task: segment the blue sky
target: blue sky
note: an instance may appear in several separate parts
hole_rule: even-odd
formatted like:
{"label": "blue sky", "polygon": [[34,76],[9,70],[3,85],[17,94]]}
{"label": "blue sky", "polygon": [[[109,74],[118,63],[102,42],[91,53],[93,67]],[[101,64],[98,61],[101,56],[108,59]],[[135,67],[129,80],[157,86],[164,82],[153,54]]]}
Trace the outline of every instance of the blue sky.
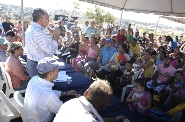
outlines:
{"label": "blue sky", "polygon": [[[62,8],[67,10],[71,9],[74,1],[78,1],[78,2],[80,5],[80,11],[84,12],[88,9],[86,8],[93,8],[94,6],[94,5],[84,2],[83,2],[76,0],[42,0],[23,0],[24,2],[24,6],[29,7],[33,7],[38,8],[38,7],[46,9],[52,8],[57,9]],[[140,21],[145,22],[152,22],[157,23],[158,17],[159,17],[158,15],[148,14],[137,13],[129,12],[123,12],[123,19],[128,19]],[[181,24],[164,19],[160,19],[160,23],[158,24],[163,24],[171,26],[182,26],[182,24]],[[17,5],[21,5],[21,0],[0,0],[0,3],[6,4]],[[118,18],[120,18],[121,12],[117,10],[109,9],[110,8],[101,7],[106,11],[108,11],[113,14]]]}

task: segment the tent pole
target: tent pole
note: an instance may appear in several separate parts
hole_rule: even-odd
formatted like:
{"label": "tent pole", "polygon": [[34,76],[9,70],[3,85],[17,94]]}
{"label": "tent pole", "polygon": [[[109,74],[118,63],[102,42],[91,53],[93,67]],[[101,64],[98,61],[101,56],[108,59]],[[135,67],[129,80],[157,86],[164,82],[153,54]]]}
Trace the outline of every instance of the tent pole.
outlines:
{"label": "tent pole", "polygon": [[157,30],[159,22],[159,21],[161,17],[160,15],[158,19],[158,20],[155,31],[155,37],[156,35]]}
{"label": "tent pole", "polygon": [[120,19],[119,28],[121,27],[121,23],[122,19],[123,9],[121,11],[121,15]]}
{"label": "tent pole", "polygon": [[22,39],[22,45],[25,46],[24,32],[24,11],[23,4],[23,0],[21,0],[21,17],[22,27],[22,31],[21,35]]}

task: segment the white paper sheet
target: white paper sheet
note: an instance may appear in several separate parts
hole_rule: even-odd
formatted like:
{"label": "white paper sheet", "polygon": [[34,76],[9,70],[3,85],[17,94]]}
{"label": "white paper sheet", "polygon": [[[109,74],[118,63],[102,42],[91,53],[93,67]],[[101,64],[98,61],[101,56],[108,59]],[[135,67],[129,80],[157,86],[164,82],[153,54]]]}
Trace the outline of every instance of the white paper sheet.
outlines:
{"label": "white paper sheet", "polygon": [[70,76],[66,75],[66,71],[60,71],[58,74],[58,76],[56,80],[53,81],[56,82],[67,82],[67,77],[68,77]]}

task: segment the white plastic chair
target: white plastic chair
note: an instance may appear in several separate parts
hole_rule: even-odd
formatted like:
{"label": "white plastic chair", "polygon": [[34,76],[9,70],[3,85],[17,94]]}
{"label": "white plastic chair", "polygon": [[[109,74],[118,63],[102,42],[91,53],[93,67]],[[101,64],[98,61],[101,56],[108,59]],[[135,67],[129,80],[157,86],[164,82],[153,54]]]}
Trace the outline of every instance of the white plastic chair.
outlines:
{"label": "white plastic chair", "polygon": [[153,75],[154,75],[157,69],[157,67],[158,66],[154,65],[153,70]]}
{"label": "white plastic chair", "polygon": [[[143,74],[144,70],[144,69],[137,70],[137,66],[141,66],[137,64],[133,64],[134,68],[134,75],[132,79],[133,81],[138,78],[138,76]],[[122,92],[121,101],[123,102],[125,95],[126,92],[128,87],[133,87],[133,84],[129,84],[131,85],[128,85],[124,87],[123,86]]]}
{"label": "white plastic chair", "polygon": [[[0,90],[4,89],[3,88],[3,85],[6,83],[4,79],[2,79],[3,75],[1,74],[0,79]],[[2,73],[3,69],[4,71],[4,66],[3,62],[0,62],[0,66],[1,72]]]}
{"label": "white plastic chair", "polygon": [[[11,78],[9,74],[4,70],[2,72],[4,80],[5,80],[6,84],[6,95],[9,99],[10,95],[10,94],[15,93],[15,90],[13,88]],[[26,89],[22,90],[18,91],[21,93],[25,93]]]}
{"label": "white plastic chair", "polygon": [[35,113],[28,110],[27,110],[23,107],[24,99],[19,92],[20,91],[16,91],[14,94],[14,98],[18,105],[20,111],[21,117],[23,121],[24,122],[28,122],[26,115],[27,114],[31,116],[32,116],[32,117],[34,121],[35,122],[39,122],[39,120],[36,114]]}
{"label": "white plastic chair", "polygon": [[129,84],[131,85],[128,85],[124,87],[123,87],[121,99],[121,102],[123,102],[125,95],[125,94],[127,90],[127,88],[130,88],[128,87],[132,88],[133,86],[133,84]]}
{"label": "white plastic chair", "polygon": [[0,90],[0,122],[11,122],[9,121],[16,118],[21,116],[20,115],[18,111],[18,106],[15,101],[14,98],[10,98],[8,99],[5,94],[4,94],[2,90]]}
{"label": "white plastic chair", "polygon": [[142,69],[138,70],[137,67],[141,65],[135,64],[133,64],[134,70],[134,74],[132,80],[135,81],[133,80],[138,79],[136,78],[144,72],[144,69]]}

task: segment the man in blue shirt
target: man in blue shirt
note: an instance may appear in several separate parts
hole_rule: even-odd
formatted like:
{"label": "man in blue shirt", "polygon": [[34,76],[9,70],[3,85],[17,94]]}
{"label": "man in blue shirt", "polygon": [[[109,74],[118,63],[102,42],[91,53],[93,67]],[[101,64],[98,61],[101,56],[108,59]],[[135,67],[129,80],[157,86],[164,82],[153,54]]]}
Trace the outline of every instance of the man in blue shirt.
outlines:
{"label": "man in blue shirt", "polygon": [[112,46],[112,41],[109,37],[105,42],[106,42],[106,46],[103,47],[100,53],[99,57],[99,61],[91,65],[91,69],[94,71],[96,71],[98,68],[99,67],[103,66],[109,63],[109,62],[111,58],[114,54],[115,53],[117,52],[116,48]]}
{"label": "man in blue shirt", "polygon": [[169,43],[170,51],[172,51],[173,52],[176,47],[177,49],[178,44],[179,45],[177,41],[175,40],[173,40],[171,36],[166,36],[165,42],[166,41],[170,42]]}

